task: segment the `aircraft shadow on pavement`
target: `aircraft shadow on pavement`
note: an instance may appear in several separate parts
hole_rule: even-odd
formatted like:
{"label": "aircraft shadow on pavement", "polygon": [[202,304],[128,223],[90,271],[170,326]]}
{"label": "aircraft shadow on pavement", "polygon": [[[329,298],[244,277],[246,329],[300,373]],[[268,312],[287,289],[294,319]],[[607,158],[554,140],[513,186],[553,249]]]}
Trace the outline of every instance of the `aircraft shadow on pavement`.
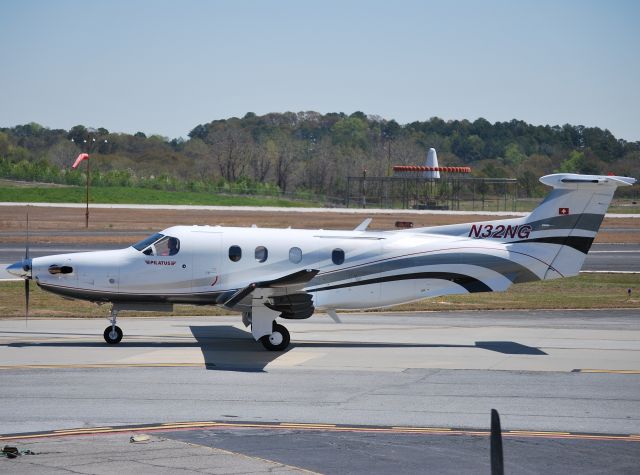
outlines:
{"label": "aircraft shadow on pavement", "polygon": [[477,348],[496,352],[504,354],[517,355],[535,355],[542,356],[548,354],[536,347],[532,347],[515,342],[509,341],[479,341],[472,345],[437,344],[401,343],[349,342],[304,342],[292,343],[291,347],[310,348]]}
{"label": "aircraft shadow on pavement", "polygon": [[[283,352],[276,352],[266,351],[261,343],[257,342],[252,338],[251,333],[229,325],[214,325],[210,326],[188,326],[196,341],[184,341],[184,336],[173,337],[165,335],[147,335],[144,340],[128,339],[126,335],[119,344],[113,346],[113,350],[131,348],[159,349],[166,348],[200,348],[203,354],[205,367],[210,370],[248,372],[263,372],[266,365],[290,350],[294,346]],[[46,335],[57,335],[61,337],[60,341],[30,341],[10,343],[5,346],[17,348],[36,347],[83,348],[103,348],[108,345],[97,335],[92,339],[75,340],[63,339],[68,334],[52,333]],[[165,341],[153,341],[154,337]]]}
{"label": "aircraft shadow on pavement", "polygon": [[[260,343],[254,341],[249,333],[232,326],[217,326],[190,326],[191,331],[197,342],[183,341],[139,341],[123,339],[117,346],[129,348],[178,348],[201,347],[207,366],[211,365],[213,369],[222,369],[213,364],[213,357],[210,362],[207,356],[218,357],[220,352],[231,352],[236,358],[238,353],[249,353],[252,357],[260,360],[265,365],[294,348],[479,348],[504,354],[521,355],[549,355],[538,348],[510,341],[479,341],[472,345],[369,342],[293,342],[285,352],[267,352]],[[104,341],[94,341],[24,342],[8,343],[7,347],[105,347]],[[167,338],[165,335],[157,338]],[[248,362],[244,361],[243,366]],[[47,333],[53,335],[56,333]]]}
{"label": "aircraft shadow on pavement", "polygon": [[254,340],[250,333],[230,325],[217,325],[213,326],[193,326],[189,327],[203,354],[207,370],[246,372],[263,372],[267,365],[290,350],[292,346],[283,352],[274,352],[265,350],[261,343]]}
{"label": "aircraft shadow on pavement", "polygon": [[[220,371],[253,372],[264,372],[266,366],[291,350],[297,348],[466,348],[476,348],[511,355],[548,355],[543,350],[511,341],[479,341],[472,345],[377,342],[342,342],[336,341],[308,342],[293,342],[285,352],[266,351],[260,343],[255,341],[249,332],[230,325],[213,325],[209,326],[188,326],[196,341],[183,341],[184,336],[174,337],[163,335],[156,336],[163,341],[127,339],[126,337],[113,348],[146,348],[150,349],[175,348],[192,348],[199,347],[202,352],[206,369]],[[70,340],[34,342],[35,341],[8,343],[7,347],[35,347],[102,348],[107,345],[96,335],[95,340]],[[145,339],[153,339],[154,335],[148,335]],[[175,337],[174,341],[168,340]]]}

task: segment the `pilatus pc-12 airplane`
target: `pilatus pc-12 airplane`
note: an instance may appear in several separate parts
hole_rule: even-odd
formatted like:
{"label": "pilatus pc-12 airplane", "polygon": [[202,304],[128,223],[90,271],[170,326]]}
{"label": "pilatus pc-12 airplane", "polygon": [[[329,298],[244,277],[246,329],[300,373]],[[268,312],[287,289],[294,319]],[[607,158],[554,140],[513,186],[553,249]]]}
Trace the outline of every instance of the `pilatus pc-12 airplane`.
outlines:
{"label": "pilatus pc-12 airplane", "polygon": [[239,313],[254,337],[268,350],[283,351],[290,343],[289,331],[275,319],[305,319],[311,317],[315,310],[323,310],[338,321],[336,310],[384,307],[436,296],[480,292],[504,291],[513,284],[572,276],[579,272],[617,187],[635,184],[636,180],[628,177],[567,174],[542,176],[541,182],[554,188],[544,201],[526,217],[464,224],[375,232],[366,230],[370,218],[351,231],[249,228],[210,226],[174,226],[152,235],[126,249],[54,255],[23,260],[8,267],[8,271],[24,279],[28,309],[28,281],[33,280],[44,290],[69,298],[112,304],[110,324],[103,333],[106,343],[119,343],[123,334],[116,321],[118,312],[125,310],[157,310],[171,312],[174,304],[217,305]]}

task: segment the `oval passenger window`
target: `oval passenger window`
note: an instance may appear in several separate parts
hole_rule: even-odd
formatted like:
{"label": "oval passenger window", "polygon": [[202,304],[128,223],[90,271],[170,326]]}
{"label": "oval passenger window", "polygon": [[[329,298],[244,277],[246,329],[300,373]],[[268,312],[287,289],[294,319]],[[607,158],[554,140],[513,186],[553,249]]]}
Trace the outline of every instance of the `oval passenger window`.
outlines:
{"label": "oval passenger window", "polygon": [[296,247],[292,247],[289,251],[289,258],[290,262],[296,264],[301,262],[302,258],[302,252],[300,248]]}
{"label": "oval passenger window", "polygon": [[236,262],[240,260],[242,255],[242,252],[240,247],[235,245],[229,248],[229,259],[234,262]]}
{"label": "oval passenger window", "polygon": [[334,264],[339,265],[344,263],[345,258],[345,254],[343,250],[341,249],[334,249],[332,252],[332,260]]}
{"label": "oval passenger window", "polygon": [[262,246],[258,246],[255,250],[255,260],[261,263],[266,261],[268,256],[268,251],[266,247]]}

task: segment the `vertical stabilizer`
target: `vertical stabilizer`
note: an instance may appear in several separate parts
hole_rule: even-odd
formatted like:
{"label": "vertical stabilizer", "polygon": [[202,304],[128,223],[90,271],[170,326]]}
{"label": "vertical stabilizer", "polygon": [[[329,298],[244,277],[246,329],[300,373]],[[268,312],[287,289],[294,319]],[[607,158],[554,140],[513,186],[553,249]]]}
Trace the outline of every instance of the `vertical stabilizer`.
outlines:
{"label": "vertical stabilizer", "polygon": [[628,177],[568,174],[545,175],[539,181],[554,188],[545,199],[523,222],[531,229],[528,239],[510,244],[511,249],[525,252],[531,256],[535,256],[550,264],[543,278],[550,279],[566,276],[577,275],[581,268],[618,186],[628,186],[634,184],[636,180]]}
{"label": "vertical stabilizer", "polygon": [[[438,161],[436,151],[434,148],[430,148],[427,154],[426,163],[426,167],[438,167]],[[428,178],[440,179],[440,171],[425,171],[423,177]]]}
{"label": "vertical stabilizer", "polygon": [[[637,180],[629,177],[567,174],[544,175],[539,181],[554,188],[544,200],[526,217],[419,228],[400,232],[420,233],[449,236],[480,241],[487,245],[500,245],[511,254],[512,258],[532,270],[539,279],[543,280],[578,275],[603,220],[617,187],[633,185]],[[531,275],[520,275],[514,281],[524,282],[531,279]]]}

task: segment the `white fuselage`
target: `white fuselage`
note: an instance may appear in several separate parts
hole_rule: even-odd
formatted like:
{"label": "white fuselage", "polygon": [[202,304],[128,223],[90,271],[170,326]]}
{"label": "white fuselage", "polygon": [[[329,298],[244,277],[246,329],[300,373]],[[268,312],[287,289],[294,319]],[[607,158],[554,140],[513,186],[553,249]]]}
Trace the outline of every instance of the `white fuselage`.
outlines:
{"label": "white fuselage", "polygon": [[[304,287],[313,297],[315,308],[340,309],[356,309],[382,307],[438,295],[506,289],[514,280],[512,274],[520,272],[542,275],[548,266],[541,262],[508,251],[504,244],[466,238],[407,232],[338,231],[252,228],[230,228],[215,226],[177,226],[164,230],[161,234],[177,238],[180,243],[180,252],[171,256],[147,255],[131,246],[127,249],[58,255],[36,258],[32,260],[33,277],[41,287],[52,292],[93,301],[219,304],[222,296],[255,282],[264,281],[305,269],[317,269],[320,273]],[[48,269],[52,266],[69,266],[72,272],[51,274]],[[230,259],[232,247],[242,254]]]}

